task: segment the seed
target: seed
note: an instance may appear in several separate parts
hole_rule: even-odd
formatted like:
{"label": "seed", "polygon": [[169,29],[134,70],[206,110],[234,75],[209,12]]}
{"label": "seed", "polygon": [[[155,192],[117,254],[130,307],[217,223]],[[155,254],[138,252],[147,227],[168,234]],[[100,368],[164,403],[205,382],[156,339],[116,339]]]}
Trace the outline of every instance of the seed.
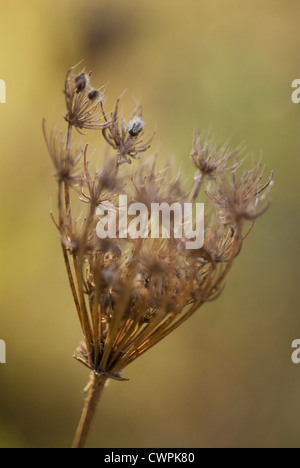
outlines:
{"label": "seed", "polygon": [[137,116],[134,116],[130,121],[127,127],[127,131],[129,132],[130,136],[135,137],[139,135],[143,130],[145,125],[143,120],[141,117]]}

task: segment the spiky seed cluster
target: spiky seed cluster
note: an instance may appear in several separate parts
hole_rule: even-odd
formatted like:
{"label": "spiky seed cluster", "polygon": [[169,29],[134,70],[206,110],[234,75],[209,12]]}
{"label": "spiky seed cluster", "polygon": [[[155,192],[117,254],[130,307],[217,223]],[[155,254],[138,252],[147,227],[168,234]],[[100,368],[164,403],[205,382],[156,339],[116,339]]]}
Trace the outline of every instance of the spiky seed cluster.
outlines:
{"label": "spiky seed cluster", "polygon": [[116,152],[117,156],[118,165],[125,163],[131,164],[131,159],[139,159],[139,154],[144,152],[149,148],[154,136],[154,133],[152,137],[145,142],[143,138],[144,122],[142,116],[142,109],[140,106],[135,112],[127,126],[124,120],[119,118],[119,99],[117,99],[114,112],[112,112],[110,125],[104,128],[102,132],[105,140]]}
{"label": "spiky seed cluster", "polygon": [[[121,373],[125,367],[173,331],[207,302],[217,298],[222,291],[225,278],[242,247],[245,222],[252,222],[265,211],[269,203],[264,201],[265,194],[271,185],[271,178],[266,185],[261,185],[261,165],[256,165],[250,170],[240,174],[240,149],[230,151],[226,145],[220,149],[196,136],[193,143],[192,158],[197,170],[193,187],[187,192],[183,189],[181,174],[174,180],[170,180],[168,168],[159,172],[155,170],[155,157],[149,157],[131,173],[121,165],[125,162],[130,162],[149,147],[152,138],[145,143],[141,137],[145,126],[140,109],[136,110],[127,124],[119,117],[119,98],[109,119],[104,109],[102,95],[100,105],[93,103],[94,91],[90,89],[90,76],[83,72],[74,77],[72,68],[67,74],[65,92],[69,127],[66,140],[53,131],[47,141],[48,149],[55,166],[58,183],[58,226],[71,289],[85,340],[76,351],[75,358],[92,370],[94,374],[122,380]],[[149,207],[154,202],[190,201],[194,204],[201,190],[207,186],[208,182],[205,226],[205,242],[203,248],[192,251],[186,250],[184,239],[114,239],[100,240],[96,234],[97,215],[96,210],[98,205],[108,201],[117,206],[117,195],[127,193],[128,200],[142,202]],[[87,156],[88,147],[73,151],[71,144],[73,126],[78,129],[89,128],[102,131],[103,138],[115,152],[115,158],[107,159],[98,170],[93,170]],[[75,220],[76,200],[70,196],[70,188],[87,209],[85,216],[79,220]]]}
{"label": "spiky seed cluster", "polygon": [[232,172],[240,166],[242,162],[238,160],[234,163],[230,165],[229,163],[234,157],[240,153],[241,147],[231,150],[227,143],[220,147],[218,147],[214,141],[213,143],[209,137],[203,137],[197,132],[194,137],[191,155],[192,161],[199,171],[198,175],[205,176],[214,179],[217,174],[223,173],[231,171]]}
{"label": "spiky seed cluster", "polygon": [[90,77],[91,73],[87,74],[82,72],[74,77],[73,74],[73,67],[68,72],[66,77],[64,90],[67,112],[65,116],[65,119],[70,125],[75,127],[80,134],[82,129],[102,129],[106,127],[107,123],[104,119],[101,103],[102,103],[104,96],[100,91],[92,87],[90,81]]}
{"label": "spiky seed cluster", "polygon": [[55,175],[59,183],[64,183],[68,186],[74,186],[81,183],[82,179],[82,172],[76,172],[79,171],[78,167],[83,155],[82,149],[78,148],[71,152],[66,150],[66,139],[62,132],[51,131],[49,138],[47,138],[45,125],[45,121],[43,121],[43,131],[49,154],[55,168]]}
{"label": "spiky seed cluster", "polygon": [[240,224],[244,220],[253,221],[264,213],[268,208],[270,204],[270,200],[264,203],[266,194],[265,190],[273,184],[273,172],[265,185],[261,185],[262,175],[262,169],[261,164],[255,164],[252,169],[243,173],[241,177],[237,178],[234,170],[230,177],[221,176],[215,192],[208,192],[208,196],[210,197],[217,209],[220,218],[224,225]]}

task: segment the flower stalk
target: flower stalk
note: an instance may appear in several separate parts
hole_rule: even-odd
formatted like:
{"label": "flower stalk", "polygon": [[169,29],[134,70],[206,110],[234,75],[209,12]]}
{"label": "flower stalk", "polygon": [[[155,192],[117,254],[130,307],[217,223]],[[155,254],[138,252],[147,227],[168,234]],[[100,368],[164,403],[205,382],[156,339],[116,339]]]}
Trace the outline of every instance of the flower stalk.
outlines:
{"label": "flower stalk", "polygon": [[89,386],[88,395],[78,426],[73,443],[72,448],[84,448],[86,444],[87,438],[91,428],[95,416],[99,401],[102,395],[107,377],[104,375],[100,375],[92,374],[91,379]]}

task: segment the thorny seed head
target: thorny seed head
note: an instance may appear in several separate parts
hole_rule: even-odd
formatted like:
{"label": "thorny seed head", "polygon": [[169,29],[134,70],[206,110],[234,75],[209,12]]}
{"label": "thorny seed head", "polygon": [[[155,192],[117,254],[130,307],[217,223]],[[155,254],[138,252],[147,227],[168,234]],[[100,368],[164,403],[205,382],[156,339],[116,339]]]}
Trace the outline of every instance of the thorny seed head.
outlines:
{"label": "thorny seed head", "polygon": [[64,90],[67,112],[64,119],[80,133],[82,129],[92,129],[97,130],[105,128],[108,124],[103,115],[103,110],[101,105],[104,97],[100,91],[93,88],[90,83],[90,74],[86,74],[84,71],[79,74],[74,76],[74,68],[71,68],[68,72],[65,81],[65,86]]}
{"label": "thorny seed head", "polygon": [[112,159],[108,159],[100,171],[93,172],[91,171],[86,156],[87,146],[84,151],[84,172],[85,176],[81,188],[81,194],[80,199],[82,202],[90,204],[91,208],[95,209],[98,206],[103,203],[114,199],[119,194],[124,182],[121,176],[119,175],[118,170]]}
{"label": "thorny seed head", "polygon": [[206,176],[211,179],[215,178],[219,174],[231,171],[238,168],[241,164],[240,158],[233,164],[229,166],[229,161],[233,159],[235,155],[240,155],[241,151],[241,147],[236,148],[232,151],[227,143],[220,147],[218,147],[214,141],[213,143],[209,137],[204,137],[200,134],[196,133],[194,137],[191,157],[194,164],[199,171],[199,176],[204,177]]}
{"label": "thorny seed head", "polygon": [[144,126],[144,122],[142,118],[142,109],[139,107],[139,116],[135,115],[130,121],[127,126],[119,117],[119,98],[116,103],[114,112],[112,113],[110,126],[109,125],[103,129],[103,135],[105,140],[113,149],[117,151],[117,166],[126,163],[131,164],[131,159],[139,159],[138,155],[148,150],[155,134],[147,141],[145,143],[142,137]]}
{"label": "thorny seed head", "polygon": [[170,168],[168,167],[158,172],[155,167],[157,156],[150,158],[139,167],[138,170],[133,173],[132,180],[132,184],[134,189],[133,198],[134,201],[146,205],[150,213],[152,203],[165,203],[172,204],[177,202],[183,200],[185,196],[185,192],[182,186],[182,181],[180,175],[171,182],[169,177],[170,173]]}
{"label": "thorny seed head", "polygon": [[221,222],[225,225],[230,225],[239,224],[244,221],[253,221],[264,213],[268,208],[270,204],[270,200],[264,203],[268,189],[270,189],[273,183],[273,172],[266,184],[262,185],[262,169],[261,164],[256,164],[252,169],[244,172],[239,177],[236,171],[233,171],[230,177],[221,176],[216,187],[216,191],[212,192],[210,188],[207,193],[217,210]]}
{"label": "thorny seed head", "polygon": [[68,152],[66,149],[66,140],[62,132],[56,132],[52,130],[49,137],[47,137],[45,125],[45,121],[43,121],[43,131],[49,154],[55,167],[55,175],[59,183],[65,183],[66,185],[75,187],[81,185],[83,177],[82,171],[83,167],[79,165],[82,161],[83,152],[81,148],[74,150],[70,149]]}
{"label": "thorny seed head", "polygon": [[[77,129],[88,128],[102,131],[103,138],[115,152],[115,157],[108,158],[97,168],[89,161],[87,145],[76,152],[72,151],[70,127],[66,140],[58,132],[52,132],[47,140],[48,151],[55,166],[58,183],[58,227],[72,292],[85,342],[78,349],[74,357],[96,374],[122,380],[120,371],[174,330],[207,302],[216,299],[222,292],[225,279],[242,247],[245,237],[244,233],[247,222],[253,224],[257,217],[264,213],[270,203],[264,199],[272,183],[272,175],[266,185],[262,184],[262,169],[260,164],[245,172],[240,173],[241,153],[239,148],[231,151],[227,145],[219,148],[209,140],[204,141],[198,136],[193,141],[192,160],[197,169],[192,188],[185,190],[181,173],[172,181],[169,168],[158,172],[155,167],[156,156],[148,157],[132,171],[121,165],[147,150],[152,139],[144,142],[142,137],[144,128],[141,108],[134,112],[128,124],[119,117],[119,98],[109,120],[104,109],[102,94],[90,86],[89,76],[83,72],[74,77],[72,68],[67,74],[65,89],[67,112],[66,120]],[[98,204],[112,203],[118,211],[118,195],[126,194],[130,203],[138,201],[150,208],[152,203],[195,202],[202,189],[203,196],[207,195],[204,246],[194,251],[186,250],[184,239],[171,238],[99,239],[96,234],[97,217],[96,210]]]}

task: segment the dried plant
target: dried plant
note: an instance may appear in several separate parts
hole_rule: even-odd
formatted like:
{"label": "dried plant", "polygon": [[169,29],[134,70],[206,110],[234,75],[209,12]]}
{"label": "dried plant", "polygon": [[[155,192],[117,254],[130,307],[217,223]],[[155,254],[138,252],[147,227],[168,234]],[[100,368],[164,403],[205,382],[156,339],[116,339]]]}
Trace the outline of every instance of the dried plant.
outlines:
{"label": "dried plant", "polygon": [[[192,188],[184,191],[181,175],[171,181],[169,168],[159,172],[155,168],[156,156],[145,157],[131,172],[125,163],[130,163],[149,148],[152,138],[144,139],[144,122],[141,108],[137,109],[127,123],[120,117],[119,98],[111,114],[104,110],[104,94],[91,86],[90,75],[83,71],[77,75],[73,67],[66,73],[65,92],[67,112],[65,120],[69,123],[65,139],[60,132],[52,131],[49,136],[43,126],[48,149],[54,165],[58,189],[58,220],[53,219],[59,232],[63,255],[74,300],[84,339],[73,356],[91,371],[91,378],[87,389],[88,395],[73,446],[83,448],[101,395],[107,379],[125,380],[122,373],[124,368],[155,345],[189,318],[207,302],[216,299],[223,290],[224,281],[254,222],[269,206],[266,196],[272,181],[272,174],[266,185],[261,183],[262,168],[260,164],[245,172],[241,171],[241,149],[230,150],[227,144],[219,148],[208,139],[196,134],[192,147],[191,158],[197,170]],[[96,235],[97,207],[108,202],[117,205],[118,195],[126,193],[130,202],[141,202],[148,206],[152,203],[172,203],[176,201],[195,203],[202,188],[207,197],[205,228],[205,242],[201,249],[187,250],[183,239],[148,238],[126,239],[101,239]],[[93,169],[88,156],[88,146],[73,147],[73,130],[93,129],[100,132],[115,154],[106,160],[98,170]],[[250,221],[250,229],[245,233],[245,224]]]}

